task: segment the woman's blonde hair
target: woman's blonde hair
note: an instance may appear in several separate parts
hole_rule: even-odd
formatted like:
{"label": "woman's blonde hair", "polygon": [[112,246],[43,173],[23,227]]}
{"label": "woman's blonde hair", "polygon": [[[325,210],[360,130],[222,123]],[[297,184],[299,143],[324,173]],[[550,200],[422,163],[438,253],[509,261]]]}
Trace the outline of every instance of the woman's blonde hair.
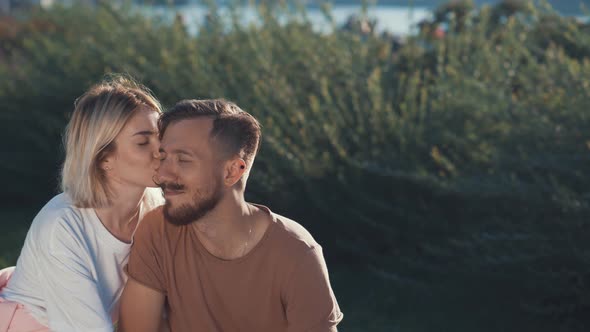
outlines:
{"label": "woman's blonde hair", "polygon": [[147,88],[137,83],[131,78],[119,75],[115,75],[108,78],[92,87],[74,102],[75,107],[71,118],[66,128],[64,137],[65,159],[61,174],[61,189],[71,197],[73,203],[79,207],[103,208],[110,205],[112,196],[106,180],[106,173],[101,167],[101,161],[116,149],[114,140],[134,113],[141,107],[146,107],[161,113],[161,107],[158,101]]}

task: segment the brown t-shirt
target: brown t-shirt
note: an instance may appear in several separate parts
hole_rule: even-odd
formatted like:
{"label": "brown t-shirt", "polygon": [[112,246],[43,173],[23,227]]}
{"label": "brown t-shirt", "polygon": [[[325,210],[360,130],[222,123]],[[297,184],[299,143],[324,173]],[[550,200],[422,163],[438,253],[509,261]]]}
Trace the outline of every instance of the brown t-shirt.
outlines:
{"label": "brown t-shirt", "polygon": [[205,331],[292,332],[314,331],[321,332],[336,331],[336,326],[343,317],[330,285],[329,278],[321,247],[303,227],[294,221],[273,213],[265,207],[258,206],[271,215],[273,221],[260,241],[251,251],[241,258],[233,260],[223,260],[212,255],[204,248],[198,239],[193,226],[175,226],[165,221],[160,208],[147,215],[136,232],[127,268],[129,276],[139,282],[166,295],[169,324],[173,332]]}

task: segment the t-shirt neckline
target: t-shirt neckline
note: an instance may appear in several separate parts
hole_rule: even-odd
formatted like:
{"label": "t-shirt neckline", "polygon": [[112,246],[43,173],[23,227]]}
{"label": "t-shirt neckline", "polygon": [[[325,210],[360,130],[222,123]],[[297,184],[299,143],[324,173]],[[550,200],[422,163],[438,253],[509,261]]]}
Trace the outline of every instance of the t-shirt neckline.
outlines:
{"label": "t-shirt neckline", "polygon": [[133,243],[133,238],[142,218],[144,205],[142,200],[140,204],[138,215],[138,221],[136,226],[132,234],[130,243],[125,242],[120,240],[113,235],[107,228],[100,219],[97,214],[95,208],[89,208],[85,209],[89,212],[91,218],[96,225],[97,230],[100,234],[100,239],[104,240],[111,246],[112,246],[118,250],[122,250],[130,248]]}
{"label": "t-shirt neckline", "polygon": [[241,257],[234,259],[223,259],[214,255],[208,251],[197,237],[196,238],[197,245],[200,251],[204,252],[204,255],[208,257],[211,260],[223,264],[237,264],[245,260],[246,260],[260,250],[260,248],[264,246],[274,229],[277,223],[276,217],[269,208],[263,205],[252,203],[247,203],[253,205],[259,208],[267,213],[271,218],[271,222],[260,240],[255,247],[251,249],[248,253]]}

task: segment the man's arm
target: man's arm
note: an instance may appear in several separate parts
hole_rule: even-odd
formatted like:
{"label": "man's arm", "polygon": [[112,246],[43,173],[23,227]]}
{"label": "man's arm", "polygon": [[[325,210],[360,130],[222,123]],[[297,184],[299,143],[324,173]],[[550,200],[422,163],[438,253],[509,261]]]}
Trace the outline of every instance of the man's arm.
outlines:
{"label": "man's arm", "polygon": [[285,306],[289,332],[307,331],[310,332],[337,332],[337,325],[341,321],[343,316],[330,285],[328,271],[322,253],[321,247],[318,246],[309,250],[299,262],[286,287]]}
{"label": "man's arm", "polygon": [[118,331],[129,332],[139,331],[146,332],[157,332],[165,328],[160,324],[166,324],[162,317],[164,307],[165,295],[158,291],[148,287],[136,281],[132,278],[129,278],[122,295],[120,305],[120,314],[119,327]]}
{"label": "man's arm", "polygon": [[162,252],[166,240],[162,237],[163,229],[163,221],[160,210],[154,210],[143,218],[134,236],[128,263],[125,269],[129,277],[120,300],[120,317],[118,326],[120,331],[134,332],[139,331],[166,331],[167,321],[163,320],[163,311],[166,294],[166,283],[164,259]]}

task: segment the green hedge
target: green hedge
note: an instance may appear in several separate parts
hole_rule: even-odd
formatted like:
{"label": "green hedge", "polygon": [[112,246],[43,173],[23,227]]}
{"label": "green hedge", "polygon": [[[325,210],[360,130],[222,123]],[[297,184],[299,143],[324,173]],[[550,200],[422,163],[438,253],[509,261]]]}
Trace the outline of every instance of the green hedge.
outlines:
{"label": "green hedge", "polygon": [[313,31],[303,11],[288,15],[288,23],[279,23],[286,6],[258,6],[261,22],[257,27],[237,24],[237,15],[223,18],[212,5],[212,14],[195,37],[188,34],[182,23],[141,16],[129,8],[104,5],[94,9],[79,7],[56,7],[2,20],[3,34],[0,38],[0,97],[4,151],[0,166],[6,190],[1,195],[9,207],[16,198],[28,204],[38,204],[55,192],[55,181],[62,154],[60,136],[76,97],[110,71],[130,73],[149,86],[167,107],[182,98],[224,97],[236,102],[262,121],[264,141],[249,184],[249,198],[300,220],[323,242],[333,260],[361,262],[388,279],[426,282],[457,275],[506,281],[529,292],[512,294],[526,309],[587,326],[581,312],[589,309],[590,285],[589,205],[590,127],[590,36],[588,26],[558,15],[546,8],[530,4],[511,11],[487,7],[458,16],[440,15],[429,26],[448,24],[448,34],[439,40],[427,32],[409,38],[398,51],[386,37],[339,30],[324,34]]}

